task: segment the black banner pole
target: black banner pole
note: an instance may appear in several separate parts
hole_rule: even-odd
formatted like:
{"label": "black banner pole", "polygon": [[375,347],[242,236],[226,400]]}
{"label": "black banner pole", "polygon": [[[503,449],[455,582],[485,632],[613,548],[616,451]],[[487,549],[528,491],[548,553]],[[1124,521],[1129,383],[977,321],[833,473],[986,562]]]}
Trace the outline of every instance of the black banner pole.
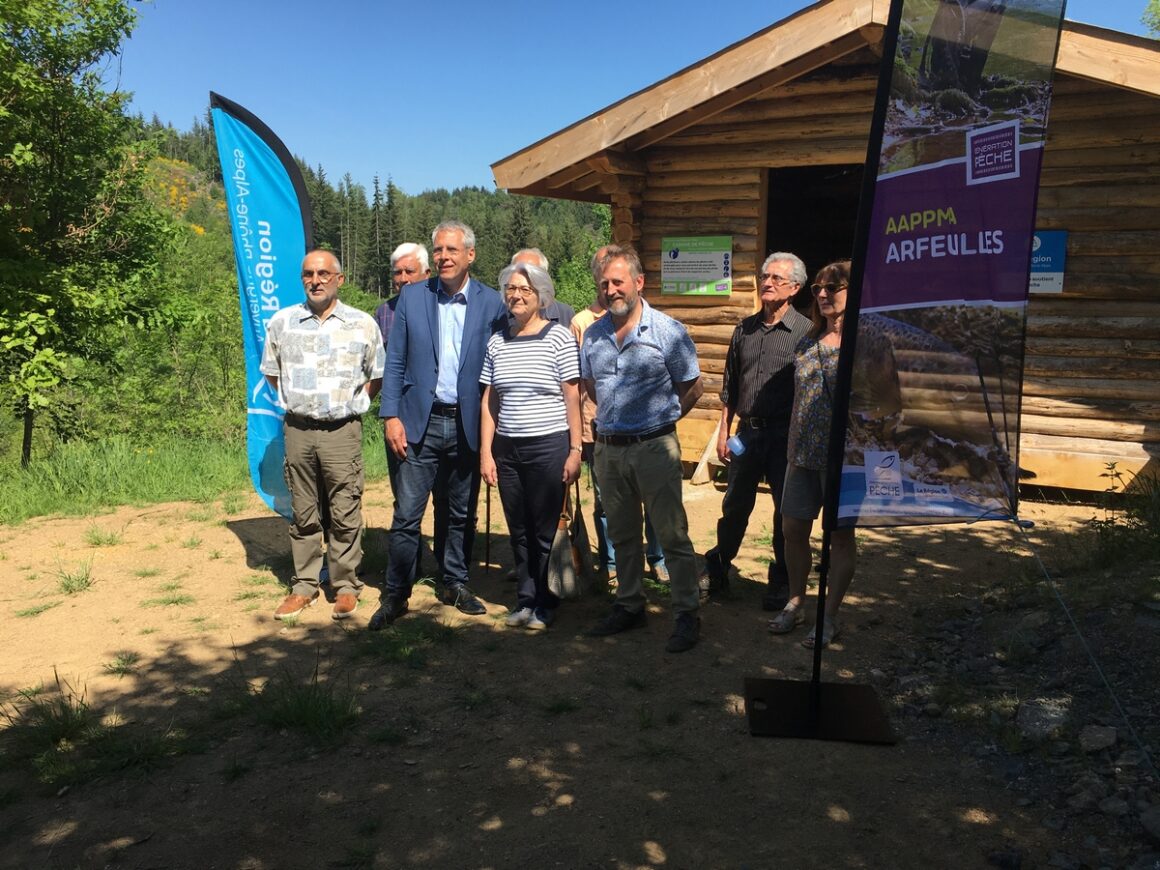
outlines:
{"label": "black banner pole", "polygon": [[745,678],[746,707],[751,734],[892,744],[896,741],[874,689],[868,685],[827,683],[821,681],[826,592],[830,564],[831,532],[836,529],[847,422],[865,260],[869,242],[875,192],[904,0],[892,0],[883,40],[883,52],[859,204],[835,390],[826,475],[822,523],[823,537],[819,576],[811,682],[757,678]]}

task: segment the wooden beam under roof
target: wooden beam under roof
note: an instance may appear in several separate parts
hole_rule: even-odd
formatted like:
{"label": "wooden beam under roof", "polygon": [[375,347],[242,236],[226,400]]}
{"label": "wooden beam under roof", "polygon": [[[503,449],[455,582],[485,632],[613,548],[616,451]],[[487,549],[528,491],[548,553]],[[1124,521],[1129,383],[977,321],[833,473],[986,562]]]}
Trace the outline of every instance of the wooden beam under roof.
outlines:
{"label": "wooden beam under roof", "polygon": [[882,26],[875,25],[839,37],[815,51],[770,70],[735,88],[710,98],[679,115],[657,124],[628,140],[625,146],[630,151],[639,151],[748,100],[755,98],[788,82],[867,46],[867,34],[876,34],[879,42],[884,30]]}
{"label": "wooden beam under roof", "polygon": [[746,39],[535,144],[492,165],[498,186],[518,191],[583,159],[629,140],[656,125],[695,107],[717,94],[734,89],[773,67],[778,67],[825,46],[840,37],[873,23],[886,24],[889,0],[826,0],[799,12]]}
{"label": "wooden beam under roof", "polygon": [[1076,22],[1066,21],[1062,29],[1056,64],[1056,70],[1089,79],[1118,86],[1153,96],[1160,96],[1160,44],[1155,40],[1130,35]]}

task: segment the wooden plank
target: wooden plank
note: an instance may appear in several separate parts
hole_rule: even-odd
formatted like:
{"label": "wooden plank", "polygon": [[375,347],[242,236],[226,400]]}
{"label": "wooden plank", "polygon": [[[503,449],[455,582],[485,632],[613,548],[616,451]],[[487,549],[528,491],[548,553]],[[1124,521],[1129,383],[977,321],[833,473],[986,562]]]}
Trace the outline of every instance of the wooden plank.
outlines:
{"label": "wooden plank", "polygon": [[824,140],[819,142],[791,141],[771,142],[763,144],[728,146],[710,149],[693,148],[681,149],[657,148],[650,151],[646,161],[650,172],[668,172],[692,169],[708,170],[745,167],[754,168],[771,168],[861,163],[865,160],[867,144],[865,137],[860,138]]}
{"label": "wooden plank", "polygon": [[727,339],[724,343],[696,343],[695,346],[699,360],[724,360],[727,354],[729,343]]}
{"label": "wooden plank", "polygon": [[757,238],[758,222],[752,219],[730,218],[713,218],[703,217],[696,219],[695,223],[685,220],[651,218],[647,229],[650,237],[658,239],[658,251],[659,249],[659,239],[664,236],[675,235],[722,235],[745,236]]}
{"label": "wooden plank", "polygon": [[[1151,317],[1094,317],[1080,310],[1072,315],[1054,315],[1048,316],[1028,315],[1026,333],[1028,339],[1065,338],[1101,338],[1114,335],[1114,340],[1139,339],[1150,340],[1158,333],[1157,319]],[[1037,346],[1040,352],[1051,352],[1043,349],[1047,346],[1040,342]],[[1157,313],[1160,314],[1160,305],[1156,305]]]}
{"label": "wooden plank", "polygon": [[1035,355],[1029,347],[1024,366],[1025,377],[1030,376],[1043,378],[1054,377],[1083,378],[1098,375],[1103,378],[1115,380],[1136,380],[1145,379],[1160,380],[1160,361],[1128,359],[1120,361],[1114,366],[1101,366],[1097,369],[1093,369],[1091,361],[1069,357],[1045,356]]}
{"label": "wooden plank", "polygon": [[[849,82],[834,81],[826,90],[806,96],[786,96],[783,91],[779,91],[766,98],[752,100],[722,113],[711,120],[711,125],[744,124],[770,120],[817,116],[819,108],[819,97],[824,100],[825,112],[830,115],[873,113],[876,90],[876,82],[868,82],[864,88],[852,88]],[[1054,101],[1052,107],[1054,117]]]}
{"label": "wooden plank", "polygon": [[[1107,338],[1086,338],[1042,336],[1028,339],[1026,346],[1027,353],[1052,356],[1066,356],[1078,358],[1098,358],[1102,364],[1119,365],[1119,360],[1160,360],[1160,340],[1113,337]],[[1152,335],[1157,334],[1154,327]]]}
{"label": "wooden plank", "polygon": [[1078,419],[1098,419],[1139,422],[1144,421],[1160,421],[1160,396],[1155,402],[1120,401],[1101,399],[1092,399],[1082,400],[1023,396],[1022,413],[1027,414],[1063,417]]}
{"label": "wooden plank", "polygon": [[760,179],[760,169],[738,169],[734,170],[667,172],[650,173],[648,177],[649,188],[668,188],[673,187],[682,188],[712,186],[728,186],[749,187],[758,183]]}
{"label": "wooden plank", "polygon": [[1160,226],[1160,207],[1146,207],[1126,209],[1118,208],[1039,208],[1036,219],[1036,226],[1040,229],[1069,229],[1077,227],[1094,230],[1147,230]]}
{"label": "wooden plank", "polygon": [[1076,230],[1068,234],[1068,256],[1092,256],[1155,255],[1160,249],[1160,230],[1136,230],[1112,232],[1092,232]]}
{"label": "wooden plank", "polygon": [[1160,107],[1154,97],[1115,89],[1106,86],[1087,93],[1052,97],[1049,123],[1103,118],[1136,117],[1144,123],[1160,121]]}
{"label": "wooden plank", "polygon": [[1139,124],[1129,117],[1116,119],[1063,121],[1055,123],[1053,119],[1048,128],[1048,148],[1058,142],[1070,148],[1115,147],[1126,147],[1155,144],[1160,141],[1160,128],[1146,124]]}
{"label": "wooden plank", "polygon": [[1076,147],[1066,140],[1051,141],[1051,132],[1053,128],[1049,128],[1049,138],[1044,156],[1043,174],[1073,167],[1096,166],[1129,167],[1136,165],[1149,165],[1155,160],[1156,150],[1153,144],[1112,146],[1108,144],[1085,147]]}
{"label": "wooden plank", "polygon": [[646,203],[644,209],[645,217],[666,220],[709,217],[716,218],[757,218],[757,208],[754,202],[707,201],[705,202],[659,203]]}
{"label": "wooden plank", "polygon": [[825,113],[803,118],[791,118],[741,124],[702,125],[671,137],[664,142],[665,148],[708,147],[714,148],[723,146],[805,138],[814,141],[823,139],[868,138],[872,118],[871,114],[845,115],[832,115]]}
{"label": "wooden plank", "polygon": [[752,98],[864,48],[868,38],[881,37],[881,33],[858,30],[840,36],[800,56],[765,71],[745,82],[702,100],[683,111],[645,129],[627,140],[626,147],[634,151],[642,150],[663,141],[729,108],[739,105]]}
{"label": "wooden plank", "polygon": [[1087,377],[1049,377],[1025,374],[1023,380],[1023,396],[1071,398],[1077,400],[1098,399],[1154,402],[1160,400],[1160,381],[1153,379],[1124,379],[1095,376]]}
{"label": "wooden plank", "polygon": [[1135,209],[1143,207],[1155,208],[1160,205],[1160,185],[1138,184],[1130,185],[1096,185],[1085,187],[1040,188],[1038,199],[1039,209],[1066,208],[1100,208]]}
{"label": "wooden plank", "polygon": [[760,191],[756,182],[744,185],[693,186],[676,188],[665,188],[647,187],[642,194],[644,203],[674,203],[727,200],[736,202],[747,201],[755,201],[760,199]]}
{"label": "wooden plank", "polygon": [[1160,163],[1119,166],[1093,164],[1063,168],[1055,167],[1045,169],[1041,174],[1041,189],[1061,187],[1082,187],[1106,184],[1153,184],[1160,183]]}
{"label": "wooden plank", "polygon": [[1070,419],[1023,413],[1020,419],[1020,427],[1022,432],[1070,437],[1095,438],[1114,441],[1141,442],[1160,440],[1160,427],[1147,422],[1076,419]]}
{"label": "wooden plank", "polygon": [[[1034,315],[1047,317],[1056,316],[1085,315],[1096,320],[1107,312],[1097,303],[1053,294],[1036,294],[1031,297],[1029,311]],[[1133,318],[1152,318],[1160,322],[1160,298],[1149,301],[1128,301],[1116,303],[1113,316]]]}
{"label": "wooden plank", "polygon": [[1155,41],[1068,21],[1062,27],[1056,61],[1056,69],[1064,73],[1104,82],[1155,96],[1160,96],[1160,48]]}
{"label": "wooden plank", "polygon": [[1156,298],[1157,294],[1156,281],[1134,282],[1126,280],[1125,276],[1117,274],[1099,274],[1073,273],[1064,275],[1064,292],[1058,296],[1063,299],[1076,298],[1115,300],[1117,305],[1121,302],[1141,302]]}
{"label": "wooden plank", "polygon": [[[1111,267],[1134,283],[1149,283],[1155,285],[1160,277],[1160,257],[1144,255],[1122,255],[1112,260],[1105,256],[1089,256],[1068,254],[1066,268],[1068,273],[1077,275],[1107,273]],[[1160,332],[1160,326],[1154,323],[1154,327]]]}

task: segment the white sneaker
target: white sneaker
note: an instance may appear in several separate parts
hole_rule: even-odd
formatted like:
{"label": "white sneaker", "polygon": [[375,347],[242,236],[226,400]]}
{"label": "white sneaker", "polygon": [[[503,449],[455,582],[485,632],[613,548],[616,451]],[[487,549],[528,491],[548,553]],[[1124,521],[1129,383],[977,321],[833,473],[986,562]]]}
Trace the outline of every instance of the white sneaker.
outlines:
{"label": "white sneaker", "polygon": [[505,626],[513,628],[527,626],[533,618],[534,614],[533,609],[529,607],[523,607],[509,613],[505,621]]}

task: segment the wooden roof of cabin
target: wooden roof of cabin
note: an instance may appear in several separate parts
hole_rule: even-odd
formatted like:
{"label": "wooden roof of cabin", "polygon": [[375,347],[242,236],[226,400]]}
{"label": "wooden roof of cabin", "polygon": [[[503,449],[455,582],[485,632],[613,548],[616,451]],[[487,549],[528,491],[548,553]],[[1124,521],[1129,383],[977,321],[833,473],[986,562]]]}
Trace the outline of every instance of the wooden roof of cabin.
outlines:
{"label": "wooden roof of cabin", "polygon": [[[498,186],[517,193],[606,203],[623,180],[646,174],[639,152],[693,125],[853,53],[869,48],[880,54],[890,0],[823,0],[491,165]],[[1090,25],[1064,21],[1055,71],[1160,98],[1160,42]]]}

